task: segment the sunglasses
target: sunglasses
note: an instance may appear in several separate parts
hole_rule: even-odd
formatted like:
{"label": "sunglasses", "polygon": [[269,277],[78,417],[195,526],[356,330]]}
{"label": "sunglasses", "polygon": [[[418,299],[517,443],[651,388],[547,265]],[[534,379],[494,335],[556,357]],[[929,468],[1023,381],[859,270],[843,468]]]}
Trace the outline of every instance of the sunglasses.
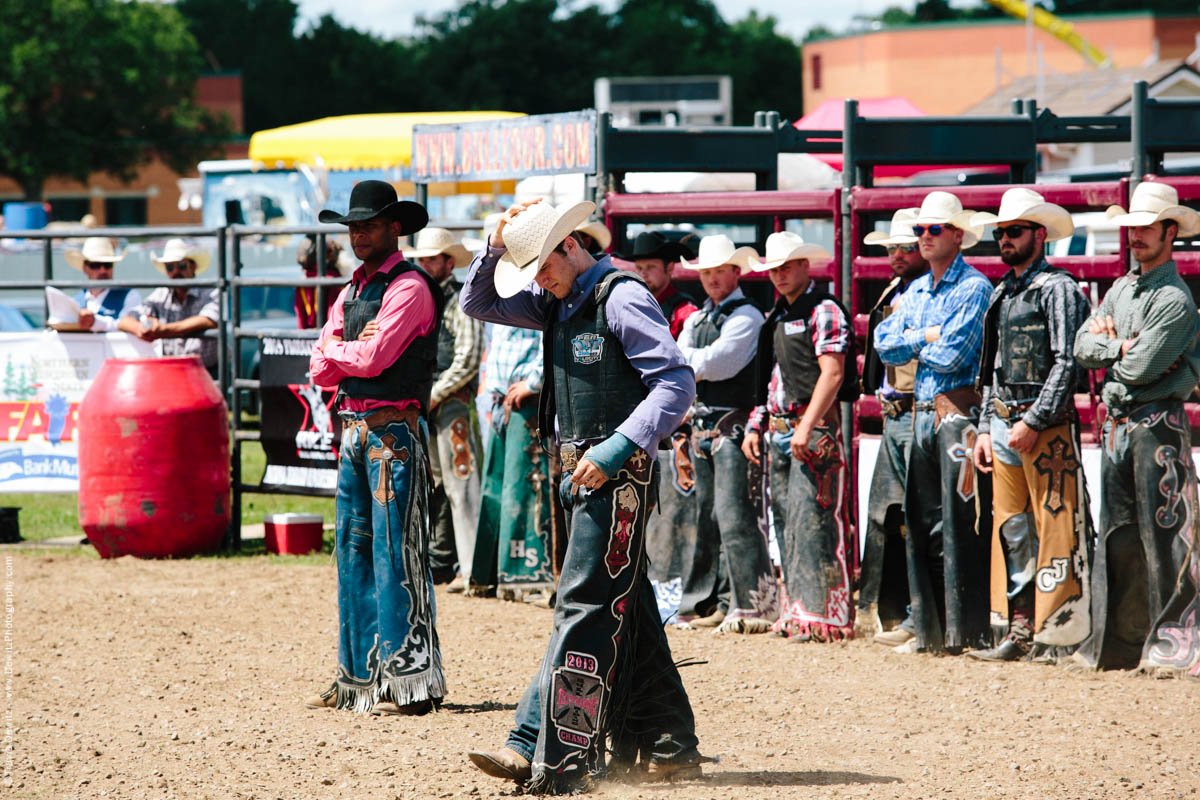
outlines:
{"label": "sunglasses", "polygon": [[163,266],[164,270],[169,274],[186,271],[188,265],[184,260],[179,262],[174,262],[164,263]]}
{"label": "sunglasses", "polygon": [[113,271],[113,264],[106,262],[99,262],[85,261],[84,266],[89,269],[94,270],[104,270]]}
{"label": "sunglasses", "polygon": [[915,244],[893,245],[889,245],[886,247],[886,251],[889,255],[897,251],[907,254],[911,254],[917,251],[919,245]]}
{"label": "sunglasses", "polygon": [[933,224],[931,225],[914,225],[910,227],[915,236],[920,237],[926,232],[935,237],[940,236],[943,231],[954,227],[948,224]]}
{"label": "sunglasses", "polygon": [[1013,224],[1002,227],[995,227],[992,232],[993,237],[995,241],[999,242],[1006,236],[1012,239],[1020,238],[1026,230],[1035,230],[1037,226],[1026,224]]}

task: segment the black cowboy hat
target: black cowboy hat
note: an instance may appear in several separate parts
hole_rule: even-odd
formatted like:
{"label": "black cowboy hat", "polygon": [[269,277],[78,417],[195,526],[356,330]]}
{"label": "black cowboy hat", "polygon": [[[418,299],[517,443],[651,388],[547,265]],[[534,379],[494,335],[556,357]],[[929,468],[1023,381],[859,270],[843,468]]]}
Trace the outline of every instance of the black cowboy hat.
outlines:
{"label": "black cowboy hat", "polygon": [[660,259],[667,263],[677,262],[684,258],[695,258],[695,252],[687,245],[688,240],[696,241],[697,237],[692,232],[676,231],[644,231],[635,238],[631,252],[618,255],[621,259],[629,261],[640,259]]}
{"label": "black cowboy hat", "polygon": [[398,201],[397,194],[393,186],[385,181],[373,180],[365,180],[356,184],[352,189],[349,202],[349,210],[343,215],[330,209],[321,210],[318,217],[319,221],[326,224],[347,224],[351,222],[364,221],[382,216],[401,222],[402,226],[401,236],[411,234],[423,229],[428,222],[428,213],[422,204],[409,201]]}

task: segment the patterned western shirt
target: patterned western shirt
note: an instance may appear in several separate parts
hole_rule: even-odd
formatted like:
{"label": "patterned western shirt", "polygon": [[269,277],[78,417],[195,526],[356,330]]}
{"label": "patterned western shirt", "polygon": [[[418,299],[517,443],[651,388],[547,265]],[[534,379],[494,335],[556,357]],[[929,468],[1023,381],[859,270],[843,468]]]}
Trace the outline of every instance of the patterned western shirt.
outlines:
{"label": "patterned western shirt", "polygon": [[[834,301],[825,300],[815,306],[810,316],[810,327],[816,356],[834,353],[846,353],[849,341],[850,326],[845,316]],[[747,430],[760,432],[765,428],[768,415],[779,416],[794,412],[798,406],[787,404],[780,368],[777,361],[773,366],[768,388],[767,405],[758,406],[752,411]],[[811,282],[805,293],[813,292],[815,284]]]}
{"label": "patterned western shirt", "polygon": [[431,391],[430,406],[436,406],[473,380],[479,374],[483,349],[483,323],[468,316],[459,308],[457,291],[450,291],[452,277],[442,283],[443,290],[448,292],[442,320],[453,336],[455,341],[452,363],[446,370],[437,375]]}
{"label": "patterned western shirt", "polygon": [[[1081,365],[1089,369],[1108,368],[1102,398],[1112,414],[1123,416],[1140,405],[1162,399],[1186,399],[1195,387],[1200,370],[1200,318],[1190,290],[1180,277],[1174,261],[1168,261],[1144,275],[1137,269],[1117,279],[1090,320],[1112,316],[1117,338],[1088,332],[1088,324],[1082,325],[1076,336],[1074,352]],[[1126,354],[1121,354],[1122,343],[1131,337],[1135,341]]]}
{"label": "patterned western shirt", "polygon": [[[916,402],[931,402],[936,395],[960,388],[974,385],[978,377],[985,317],[992,290],[991,284],[984,275],[966,263],[960,253],[935,286],[930,272],[915,279],[906,292],[901,308],[879,324],[875,332],[875,349],[883,363],[899,367],[916,358],[918,362],[914,393]],[[925,330],[932,326],[940,326],[940,338],[932,343],[925,343]]]}
{"label": "patterned western shirt", "polygon": [[[1050,348],[1055,360],[1034,403],[1021,417],[1030,428],[1040,431],[1062,422],[1073,409],[1074,391],[1080,380],[1083,370],[1074,359],[1073,350],[1076,335],[1089,314],[1090,306],[1073,278],[1060,274],[1050,278],[1042,287],[1039,296],[1041,310],[1047,321]],[[983,406],[978,427],[979,433],[988,433],[994,413],[992,398],[997,396],[1006,401],[1021,401],[1027,398],[1013,396],[1006,386],[1000,386],[998,372],[1004,355],[997,350],[994,364],[996,368],[990,385],[983,387]],[[1018,277],[1010,269],[994,290],[993,297],[998,299],[1002,292],[1011,297],[1026,290],[1034,278],[1049,269],[1049,263],[1042,257]]]}
{"label": "patterned western shirt", "polygon": [[[151,292],[139,308],[139,313],[143,318],[152,317],[163,323],[177,322],[195,316],[203,316],[219,324],[220,318],[218,293],[216,289],[189,288],[182,301],[177,300],[172,287],[158,287]],[[217,363],[218,342],[216,338],[206,337],[159,338],[155,343],[156,354],[162,357],[200,355],[205,366],[209,368],[215,367]]]}
{"label": "patterned western shirt", "polygon": [[504,395],[511,386],[523,380],[528,381],[529,388],[534,391],[541,391],[543,380],[542,332],[533,329],[494,324],[491,329],[484,371],[485,375],[484,388],[488,393]]}

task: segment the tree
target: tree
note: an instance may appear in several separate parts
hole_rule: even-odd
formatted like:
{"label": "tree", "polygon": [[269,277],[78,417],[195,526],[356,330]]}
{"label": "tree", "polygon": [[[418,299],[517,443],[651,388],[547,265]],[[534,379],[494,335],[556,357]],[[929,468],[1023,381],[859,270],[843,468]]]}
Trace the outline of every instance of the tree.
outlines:
{"label": "tree", "polygon": [[229,123],[200,108],[193,99],[200,62],[198,47],[175,8],[155,3],[112,0],[5,0],[0,6],[0,173],[16,180],[27,200],[41,200],[44,181],[51,176],[66,176],[85,183],[89,174],[99,170],[132,181],[137,168],[158,155],[172,168],[183,173],[201,159],[219,152],[218,142],[229,135]]}

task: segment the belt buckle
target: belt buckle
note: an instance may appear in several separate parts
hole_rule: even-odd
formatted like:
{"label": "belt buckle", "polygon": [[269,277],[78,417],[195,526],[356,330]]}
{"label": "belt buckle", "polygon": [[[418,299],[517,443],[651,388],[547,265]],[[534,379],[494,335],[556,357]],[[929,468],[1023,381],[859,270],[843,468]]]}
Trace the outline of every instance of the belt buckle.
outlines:
{"label": "belt buckle", "polygon": [[777,433],[784,434],[790,431],[790,427],[787,420],[781,417],[774,416],[770,418],[770,425],[772,430]]}
{"label": "belt buckle", "polygon": [[993,409],[999,418],[1008,420],[1012,414],[1007,404],[998,398],[993,398]]}
{"label": "belt buckle", "polygon": [[890,418],[895,419],[899,416],[899,404],[883,398],[880,398],[880,403],[882,411]]}
{"label": "belt buckle", "polygon": [[578,458],[577,445],[570,443],[560,445],[560,459],[563,465],[565,471],[573,472],[576,468],[578,464]]}

